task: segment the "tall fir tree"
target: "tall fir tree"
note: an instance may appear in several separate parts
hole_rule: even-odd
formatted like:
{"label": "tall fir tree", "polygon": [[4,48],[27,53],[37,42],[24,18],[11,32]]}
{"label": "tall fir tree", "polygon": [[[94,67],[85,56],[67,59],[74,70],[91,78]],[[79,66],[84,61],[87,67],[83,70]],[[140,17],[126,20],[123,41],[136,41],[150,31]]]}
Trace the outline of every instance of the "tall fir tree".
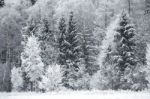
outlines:
{"label": "tall fir tree", "polygon": [[[120,87],[126,89],[125,87],[129,87],[130,86],[126,83],[128,83],[128,79],[126,79],[127,75],[131,77],[133,72],[137,65],[137,57],[135,52],[136,50],[136,45],[134,35],[135,37],[135,30],[134,26],[131,22],[130,18],[129,17],[127,13],[123,12],[120,19],[119,25],[116,31],[117,32],[115,36],[114,42],[116,43],[116,52],[113,52],[114,56],[112,56],[116,58],[114,58],[115,66],[119,69],[119,73],[120,72],[118,76],[119,76],[119,82],[120,82],[118,86],[116,87]],[[126,85],[128,86],[125,86]]]}
{"label": "tall fir tree", "polygon": [[115,65],[120,68],[118,69],[123,73],[127,67],[132,68],[130,69],[134,69],[137,63],[137,60],[135,55],[136,45],[134,37],[135,35],[135,29],[133,23],[132,25],[128,15],[124,12],[123,12],[121,17],[120,20],[119,25],[116,31],[117,31],[117,35],[116,33],[114,42],[116,43],[116,51],[118,51],[114,53],[117,54],[114,56],[117,56],[116,61],[117,64]]}
{"label": "tall fir tree", "polygon": [[65,48],[65,44],[64,44],[66,36],[66,22],[64,17],[63,16],[60,20],[59,25],[59,32],[60,34],[58,40],[59,54],[58,59],[58,63],[62,65],[66,65],[66,60],[65,62],[66,58],[65,56],[66,54],[66,50],[63,48]]}
{"label": "tall fir tree", "polygon": [[75,89],[73,90],[77,89],[78,84],[77,86],[76,82],[78,79],[79,74],[80,70],[81,62],[81,46],[79,44],[79,39],[77,30],[76,23],[74,19],[73,12],[71,12],[69,17],[71,18],[69,18],[68,27],[66,31],[65,28],[66,27],[64,19],[62,17],[59,28],[60,30],[61,36],[59,40],[60,50],[60,57],[64,59],[59,60],[60,63],[63,67],[64,74],[63,77],[64,77],[62,83],[63,81],[63,85],[68,88]]}
{"label": "tall fir tree", "polygon": [[55,34],[54,29],[53,31],[50,27],[50,23],[49,25],[48,19],[44,18],[41,22],[38,28],[37,35],[39,39],[39,41],[42,43],[40,44],[41,50],[41,54],[42,60],[46,67],[49,65],[50,65],[56,62],[57,60],[57,53],[58,51],[56,47],[57,43],[56,42],[55,36],[54,32]]}
{"label": "tall fir tree", "polygon": [[93,75],[95,73],[99,70],[99,67],[97,63],[97,59],[98,49],[96,47],[96,43],[94,37],[93,32],[87,28],[85,32],[85,34],[84,32],[82,36],[83,38],[83,42],[82,40],[83,44],[82,42],[83,57],[85,65],[85,69],[87,69],[84,71],[90,75]]}
{"label": "tall fir tree", "polygon": [[[128,90],[126,89],[137,90],[141,90],[147,87],[146,82],[144,74],[140,69],[142,64],[138,61],[138,57],[136,53],[137,47],[137,45],[135,37],[136,33],[134,25],[131,20],[129,16],[126,12],[122,12],[118,25],[116,29],[116,33],[114,37],[114,49],[110,49],[109,52],[109,56],[112,61],[113,64],[116,72],[117,72],[115,80],[113,80],[115,84],[114,84],[113,88],[116,89],[123,89]],[[137,76],[137,75],[141,75],[142,76]]]}

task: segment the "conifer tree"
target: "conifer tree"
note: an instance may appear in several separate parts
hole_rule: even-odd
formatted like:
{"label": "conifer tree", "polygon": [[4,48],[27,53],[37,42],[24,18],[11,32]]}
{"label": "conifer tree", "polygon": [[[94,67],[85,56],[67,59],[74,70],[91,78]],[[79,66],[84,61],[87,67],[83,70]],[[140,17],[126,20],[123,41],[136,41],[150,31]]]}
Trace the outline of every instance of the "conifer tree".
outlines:
{"label": "conifer tree", "polygon": [[94,36],[91,30],[87,29],[86,30],[84,34],[83,32],[83,42],[82,46],[83,52],[83,57],[85,65],[85,69],[87,69],[84,71],[90,75],[92,75],[97,72],[95,71],[98,71],[99,67],[97,63],[96,57],[97,58],[98,49],[96,47]]}
{"label": "conifer tree", "polygon": [[70,16],[69,20],[68,27],[65,33],[65,27],[66,27],[64,23],[64,19],[61,19],[60,25],[59,28],[61,32],[60,31],[61,35],[61,38],[59,39],[59,43],[61,47],[60,52],[60,57],[63,57],[63,61],[61,60],[59,61],[62,66],[63,64],[64,77],[63,81],[63,85],[68,88],[75,89],[77,89],[76,81],[78,80],[79,72],[81,64],[81,48],[79,44],[79,40],[77,30],[76,23],[74,19],[73,12],[71,12],[69,18]]}
{"label": "conifer tree", "polygon": [[116,29],[116,34],[114,36],[114,46],[113,48],[109,48],[107,56],[107,60],[105,61],[109,61],[108,64],[113,64],[116,72],[117,72],[114,82],[116,83],[113,86],[114,89],[131,89],[132,85],[134,81],[133,76],[136,67],[137,70],[137,57],[135,51],[136,53],[136,49],[135,36],[135,32],[134,25],[132,24],[130,19],[128,15],[127,15],[124,11],[120,17],[120,19],[118,25]]}
{"label": "conifer tree", "polygon": [[[118,25],[120,25],[117,28],[117,35],[116,33],[114,41],[116,44],[116,51],[112,53],[115,54],[112,56],[116,58],[114,58],[115,66],[119,69],[119,73],[120,72],[118,76],[120,77],[120,85],[118,86],[122,86],[125,82],[126,83],[128,79],[124,78],[124,77],[128,75],[132,76],[132,74],[137,65],[137,58],[135,53],[136,49],[136,44],[134,39],[135,33],[134,25],[130,22],[132,21],[130,20],[128,15],[124,12],[123,12],[121,16],[120,21]],[[123,77],[123,82],[122,79],[122,75]]]}
{"label": "conifer tree", "polygon": [[65,48],[64,42],[65,44],[66,30],[66,25],[65,21],[66,23],[65,18],[62,17],[60,20],[59,25],[59,30],[60,34],[58,40],[59,54],[58,59],[58,63],[62,65],[66,65],[65,62],[66,64],[65,58],[66,60],[65,53],[66,55],[65,51],[64,47]]}
{"label": "conifer tree", "polygon": [[134,26],[135,25],[131,24],[131,22],[127,14],[125,13],[123,13],[120,19],[119,25],[117,29],[117,35],[116,33],[114,42],[116,43],[116,51],[117,51],[115,56],[117,56],[116,61],[120,71],[123,72],[124,72],[127,67],[131,68],[135,68],[133,67],[137,65],[136,64],[137,59],[136,61],[135,51],[136,45],[134,40],[135,32]]}
{"label": "conifer tree", "polygon": [[41,50],[41,54],[42,60],[45,65],[46,66],[50,65],[56,62],[57,58],[57,51],[58,51],[56,47],[56,42],[54,34],[55,33],[54,30],[50,29],[50,25],[48,21],[49,20],[45,18],[45,19],[42,20],[38,28],[37,35],[39,39],[39,41],[42,43],[40,44]]}

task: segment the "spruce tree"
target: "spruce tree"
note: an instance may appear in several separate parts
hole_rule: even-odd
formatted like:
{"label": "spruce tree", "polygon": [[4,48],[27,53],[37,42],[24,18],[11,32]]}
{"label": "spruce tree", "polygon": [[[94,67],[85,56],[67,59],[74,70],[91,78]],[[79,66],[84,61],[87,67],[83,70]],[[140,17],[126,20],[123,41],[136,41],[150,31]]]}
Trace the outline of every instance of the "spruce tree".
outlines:
{"label": "spruce tree", "polygon": [[83,42],[82,46],[83,52],[83,57],[85,65],[85,69],[87,69],[84,71],[90,75],[92,75],[98,71],[99,67],[97,63],[97,58],[96,60],[97,56],[98,50],[96,47],[94,36],[92,31],[88,29],[87,28],[84,34],[83,32]]}
{"label": "spruce tree", "polygon": [[49,65],[50,65],[56,62],[57,58],[57,53],[58,51],[56,47],[56,42],[54,32],[55,34],[54,29],[53,31],[50,27],[50,22],[49,24],[48,19],[44,18],[46,19],[41,20],[41,22],[38,28],[38,31],[35,33],[37,33],[37,37],[38,37],[40,42],[42,43],[40,44],[41,50],[41,54],[42,60],[46,67]]}
{"label": "spruce tree", "polygon": [[[116,69],[118,69],[118,85],[115,86],[115,89],[121,88],[126,89],[130,89],[131,87],[130,85],[133,79],[131,77],[137,65],[137,59],[135,51],[136,51],[136,45],[134,35],[135,37],[135,29],[133,24],[132,24],[130,19],[128,15],[124,12],[123,12],[120,18],[120,20],[118,24],[119,25],[116,30],[116,33],[114,39],[115,46],[115,50],[112,50],[111,52],[113,63]],[[130,77],[130,81],[129,83],[129,79]]]}
{"label": "spruce tree", "polygon": [[64,42],[65,44],[66,30],[66,22],[64,17],[63,16],[60,20],[59,25],[59,32],[60,34],[58,40],[59,54],[58,59],[58,63],[62,65],[66,65],[66,60],[65,62],[66,58],[65,55],[67,54],[65,52],[67,51],[63,48],[65,48]]}
{"label": "spruce tree", "polygon": [[61,38],[59,39],[59,43],[61,47],[60,50],[60,57],[61,57],[64,59],[59,61],[62,66],[63,64],[64,77],[63,82],[62,80],[64,86],[68,88],[75,89],[77,89],[76,81],[78,80],[79,72],[81,64],[81,46],[79,44],[79,39],[77,31],[76,23],[74,19],[73,12],[71,12],[69,17],[68,27],[65,33],[65,27],[66,27],[64,23],[64,19],[61,19],[60,25],[59,28],[61,32],[60,31],[61,35]]}
{"label": "spruce tree", "polygon": [[137,62],[135,54],[136,46],[134,39],[135,33],[134,25],[130,23],[130,20],[127,14],[125,13],[123,13],[120,20],[119,25],[117,29],[117,34],[115,36],[115,40],[114,40],[116,44],[116,49],[117,51],[116,56],[118,56],[117,61],[116,59],[117,65],[122,73],[123,72],[124,72],[127,67],[132,68],[134,68],[136,65],[136,60]]}

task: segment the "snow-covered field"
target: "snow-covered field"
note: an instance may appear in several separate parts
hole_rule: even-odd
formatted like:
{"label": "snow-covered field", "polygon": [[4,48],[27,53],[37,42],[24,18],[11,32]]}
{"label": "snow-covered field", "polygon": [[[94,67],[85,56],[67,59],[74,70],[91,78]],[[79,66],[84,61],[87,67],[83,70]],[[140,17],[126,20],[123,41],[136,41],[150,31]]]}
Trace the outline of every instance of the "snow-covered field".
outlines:
{"label": "snow-covered field", "polygon": [[0,99],[150,99],[150,92],[135,92],[127,91],[129,92],[125,91],[73,91],[75,92],[71,91],[67,91],[63,92],[59,92],[45,93],[0,93]]}

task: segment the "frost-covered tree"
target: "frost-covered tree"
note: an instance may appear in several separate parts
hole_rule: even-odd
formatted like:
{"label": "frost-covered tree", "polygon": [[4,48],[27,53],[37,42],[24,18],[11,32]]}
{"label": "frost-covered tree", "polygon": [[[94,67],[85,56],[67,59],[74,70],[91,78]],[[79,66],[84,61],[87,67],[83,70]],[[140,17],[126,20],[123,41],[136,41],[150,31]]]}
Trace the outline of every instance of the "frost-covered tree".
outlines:
{"label": "frost-covered tree", "polygon": [[49,91],[60,90],[60,89],[62,85],[61,81],[62,83],[62,75],[63,77],[62,73],[63,75],[61,68],[61,66],[59,65],[52,65],[50,66],[49,66],[45,73],[42,77],[42,81],[40,83],[40,89],[42,89],[44,91]]}
{"label": "frost-covered tree", "polygon": [[41,22],[38,28],[37,34],[38,36],[38,38],[41,43],[40,45],[41,49],[41,54],[42,60],[46,67],[49,65],[54,64],[52,63],[56,63],[57,57],[57,53],[58,51],[56,45],[56,39],[54,33],[55,33],[54,30],[53,31],[50,27],[50,23],[45,17]]}
{"label": "frost-covered tree", "polygon": [[[140,90],[145,90],[143,89],[147,88],[147,83],[146,76],[144,72],[141,68],[144,68],[144,63],[142,63],[140,62],[144,60],[140,60],[139,62],[139,56],[137,56],[137,42],[135,38],[137,34],[136,35],[135,27],[132,22],[129,16],[124,11],[121,16],[120,21],[118,25],[119,25],[116,30],[117,34],[116,33],[114,41],[116,44],[116,49],[117,53],[115,52],[113,56],[114,58],[114,62],[116,62],[115,66],[118,68],[119,72],[120,72],[118,76],[120,84],[118,84],[118,87],[122,89]],[[144,46],[143,48],[144,51],[145,46],[146,45],[142,45]],[[145,50],[143,53],[143,55],[145,55]]]}
{"label": "frost-covered tree", "polygon": [[118,67],[120,68],[118,69],[122,72],[124,72],[126,68],[134,69],[137,63],[137,60],[135,55],[136,45],[134,39],[135,34],[135,30],[134,26],[131,22],[128,15],[127,14],[123,12],[120,19],[119,26],[118,25],[116,32],[117,30],[117,35],[116,33],[114,41],[116,44],[116,48],[117,52],[115,56],[116,58],[116,60],[115,60],[117,64],[115,65]]}
{"label": "frost-covered tree", "polygon": [[[115,89],[121,88],[125,89],[129,89],[132,87],[130,86],[133,80],[131,77],[132,77],[135,67],[136,69],[137,63],[137,58],[135,53],[136,49],[136,46],[134,38],[135,34],[135,30],[134,26],[131,22],[128,15],[124,12],[123,12],[120,17],[120,19],[118,25],[116,29],[116,33],[114,37],[115,48],[113,49],[110,48],[108,56],[108,61],[109,61],[114,64],[114,65],[117,70],[118,74],[116,75],[117,77],[118,75],[116,84],[117,83],[119,83],[114,86]],[[130,81],[129,79],[130,77]]]}
{"label": "frost-covered tree", "polygon": [[[63,66],[63,71],[64,73],[63,78],[64,76],[63,81],[63,85],[68,88],[75,89],[76,89],[76,80],[78,80],[79,70],[80,72],[80,65],[82,68],[81,59],[81,48],[79,44],[79,39],[77,30],[76,25],[76,23],[74,19],[73,12],[71,12],[69,18],[68,27],[65,34],[61,34],[63,33],[64,33],[65,29],[60,26],[62,25],[58,26],[61,27],[61,28],[59,28],[61,32],[60,36],[61,35],[63,35],[63,37],[62,37],[64,40],[58,42],[62,42],[59,44],[61,44],[61,48],[60,53],[64,59],[64,63],[63,61],[62,64],[59,64]],[[63,21],[62,19],[61,21]],[[63,26],[65,26],[64,24]],[[63,30],[63,32],[61,31]]]}
{"label": "frost-covered tree", "polygon": [[18,68],[14,67],[11,71],[11,76],[12,90],[15,91],[21,91],[23,87],[23,80],[22,71],[20,67]]}
{"label": "frost-covered tree", "polygon": [[65,65],[66,61],[65,62],[66,58],[65,56],[66,54],[66,50],[64,49],[65,45],[66,31],[66,23],[65,18],[62,17],[60,20],[59,25],[59,35],[60,33],[58,40],[59,53],[58,60],[59,64],[64,65]]}
{"label": "frost-covered tree", "polygon": [[27,42],[24,47],[24,50],[21,55],[22,62],[22,66],[23,74],[25,81],[25,85],[27,85],[26,88],[27,86],[27,90],[35,91],[38,90],[39,86],[40,85],[38,85],[41,79],[42,74],[43,76],[44,69],[44,65],[41,58],[40,54],[41,50],[39,46],[40,46],[40,45],[36,37],[32,35],[32,36],[29,37]]}
{"label": "frost-covered tree", "polygon": [[86,31],[82,34],[83,38],[82,48],[83,50],[83,56],[85,67],[86,70],[84,71],[90,75],[92,75],[98,71],[99,67],[97,63],[97,59],[98,49],[97,50],[95,39],[92,31],[88,29],[86,29]]}

